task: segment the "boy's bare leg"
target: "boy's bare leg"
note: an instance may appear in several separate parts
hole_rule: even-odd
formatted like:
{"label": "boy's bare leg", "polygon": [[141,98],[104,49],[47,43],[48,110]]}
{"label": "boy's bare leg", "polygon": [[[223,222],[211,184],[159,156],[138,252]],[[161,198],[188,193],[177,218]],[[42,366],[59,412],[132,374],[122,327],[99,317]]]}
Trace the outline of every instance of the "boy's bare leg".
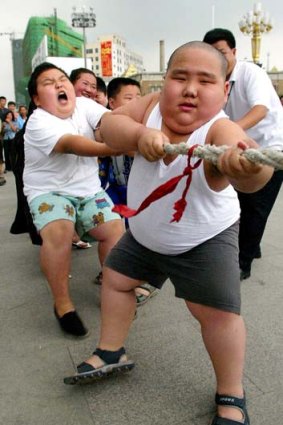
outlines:
{"label": "boy's bare leg", "polygon": [[[129,278],[106,267],[103,267],[103,283],[101,289],[101,332],[98,347],[105,350],[115,351],[124,346],[129,330],[135,314],[136,306],[136,299],[134,289],[140,282],[140,281]],[[86,362],[90,364],[95,368],[100,367],[102,364],[101,360],[96,356],[91,356]]]}
{"label": "boy's bare leg", "polygon": [[69,288],[69,277],[71,262],[71,256],[72,238],[74,230],[74,226],[72,222],[67,220],[57,220],[46,225],[40,232],[43,242],[43,243],[40,249],[40,261],[41,267],[50,287],[54,300],[55,307],[57,312],[60,317],[66,313],[75,310],[74,306],[70,297]]}
{"label": "boy's bare leg", "polygon": [[[186,301],[187,306],[193,315],[200,322],[203,340],[213,365],[216,377],[217,389],[218,394],[227,395],[231,395],[241,398],[244,396],[242,383],[245,356],[246,334],[245,326],[241,316],[236,314],[222,311],[214,308],[192,303]],[[238,409],[222,406],[218,406],[218,414],[224,417],[240,421],[243,419],[242,414]]]}
{"label": "boy's bare leg", "polygon": [[[6,182],[6,180],[4,176],[4,172],[5,168],[4,165],[3,160],[0,159],[0,184],[1,186],[5,184]],[[0,149],[2,149],[2,143],[0,139]]]}
{"label": "boy's bare leg", "polygon": [[116,219],[104,223],[89,231],[89,234],[93,237],[98,241],[98,252],[99,260],[102,267],[106,256],[121,237],[125,231],[124,222],[120,219]]}

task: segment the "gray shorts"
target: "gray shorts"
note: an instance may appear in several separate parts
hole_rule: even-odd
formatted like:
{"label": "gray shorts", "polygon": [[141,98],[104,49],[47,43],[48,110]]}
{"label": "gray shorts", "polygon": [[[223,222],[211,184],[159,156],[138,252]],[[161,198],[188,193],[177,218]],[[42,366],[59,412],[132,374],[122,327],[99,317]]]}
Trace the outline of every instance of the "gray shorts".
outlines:
{"label": "gray shorts", "polygon": [[238,222],[211,239],[188,251],[176,256],[163,255],[152,251],[139,244],[128,230],[111,251],[105,262],[106,266],[133,279],[145,281],[160,289],[169,277],[175,288],[175,296],[196,303],[216,308],[221,310],[240,314],[240,287],[238,253]]}

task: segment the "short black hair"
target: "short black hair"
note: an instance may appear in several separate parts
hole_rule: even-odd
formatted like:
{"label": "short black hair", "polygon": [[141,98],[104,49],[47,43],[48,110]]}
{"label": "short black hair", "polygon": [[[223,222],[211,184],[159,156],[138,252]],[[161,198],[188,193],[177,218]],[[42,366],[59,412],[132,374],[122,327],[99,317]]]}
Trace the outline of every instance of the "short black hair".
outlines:
{"label": "short black hair", "polygon": [[95,73],[91,70],[86,68],[80,67],[82,68],[79,68],[72,70],[69,78],[73,85],[79,78],[80,78],[81,74],[87,73],[90,74],[96,78],[96,77]]}
{"label": "short black hair", "polygon": [[226,41],[229,47],[232,49],[236,47],[236,41],[234,36],[232,32],[226,29],[220,28],[216,28],[211,30],[206,33],[203,39],[203,43],[204,42],[211,45],[219,41]]}
{"label": "short black hair", "polygon": [[66,72],[62,69],[51,63],[47,62],[43,62],[35,68],[30,77],[28,84],[28,90],[31,100],[33,96],[37,94],[37,80],[40,75],[44,72],[51,69],[56,69],[60,71],[68,78],[69,78]]}
{"label": "short black hair", "polygon": [[140,84],[138,81],[128,77],[116,77],[118,78],[113,78],[109,83],[107,87],[107,93],[108,99],[111,98],[115,98],[119,93],[122,87],[130,85],[132,85],[137,86],[140,90],[141,88]]}
{"label": "short black hair", "polygon": [[211,46],[207,43],[201,41],[195,40],[197,41],[191,41],[184,44],[174,50],[169,59],[167,66],[167,72],[169,71],[171,67],[176,55],[180,53],[183,49],[191,49],[189,48],[195,49],[193,48],[202,49],[208,51],[214,54],[215,56],[219,61],[223,78],[226,79],[227,67],[228,64],[226,59],[224,55],[212,46]]}
{"label": "short black hair", "polygon": [[8,107],[11,105],[16,106],[16,102],[13,101],[9,101],[8,103]]}
{"label": "short black hair", "polygon": [[97,91],[99,91],[103,93],[105,95],[107,95],[107,89],[106,84],[102,78],[98,76],[96,76],[97,84]]}
{"label": "short black hair", "polygon": [[6,100],[8,99],[4,96],[0,96],[0,100]]}

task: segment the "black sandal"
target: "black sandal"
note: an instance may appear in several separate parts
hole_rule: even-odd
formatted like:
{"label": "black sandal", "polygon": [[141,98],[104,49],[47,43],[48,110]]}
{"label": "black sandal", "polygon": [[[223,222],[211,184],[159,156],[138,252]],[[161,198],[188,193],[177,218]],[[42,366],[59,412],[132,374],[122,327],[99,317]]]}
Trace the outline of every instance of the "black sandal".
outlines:
{"label": "black sandal", "polygon": [[246,402],[245,397],[241,398],[241,399],[233,396],[216,394],[215,397],[215,402],[217,405],[234,407],[240,410],[243,416],[243,421],[236,421],[231,419],[220,417],[216,414],[211,424],[212,425],[250,425],[249,417],[247,411],[246,406]]}
{"label": "black sandal", "polygon": [[91,383],[98,379],[112,375],[116,373],[125,372],[129,371],[133,369],[135,365],[133,361],[129,360],[125,361],[121,360],[121,357],[126,354],[124,347],[121,347],[119,350],[115,351],[102,350],[97,348],[93,355],[97,355],[104,363],[101,367],[95,369],[93,366],[85,362],[84,362],[77,366],[77,374],[64,378],[64,383],[68,385],[82,384]]}

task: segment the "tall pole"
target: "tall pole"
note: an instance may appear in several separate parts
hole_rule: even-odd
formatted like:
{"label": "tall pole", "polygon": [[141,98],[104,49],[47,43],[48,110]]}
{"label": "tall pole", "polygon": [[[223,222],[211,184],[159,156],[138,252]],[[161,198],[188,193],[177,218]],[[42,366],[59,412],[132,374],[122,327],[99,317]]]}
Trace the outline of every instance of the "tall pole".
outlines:
{"label": "tall pole", "polygon": [[72,26],[78,28],[82,28],[83,30],[83,49],[84,65],[86,69],[87,67],[86,46],[86,34],[85,30],[86,28],[95,27],[96,25],[96,16],[93,12],[93,8],[91,7],[90,6],[88,11],[86,8],[87,7],[83,7],[81,11],[77,11],[75,6],[74,8],[73,6],[73,12],[71,17],[72,21]]}
{"label": "tall pole", "polygon": [[87,64],[86,49],[86,41],[85,26],[83,26],[83,49],[84,63],[84,67],[87,68]]}
{"label": "tall pole", "polygon": [[269,32],[273,28],[273,24],[268,12],[263,12],[262,9],[261,3],[255,3],[252,11],[250,11],[240,20],[239,25],[240,30],[246,35],[251,36],[252,56],[254,63],[260,64],[260,57],[261,37],[263,33]]}
{"label": "tall pole", "polygon": [[165,70],[165,44],[164,40],[160,40],[159,42],[160,48],[160,72],[164,72]]}

